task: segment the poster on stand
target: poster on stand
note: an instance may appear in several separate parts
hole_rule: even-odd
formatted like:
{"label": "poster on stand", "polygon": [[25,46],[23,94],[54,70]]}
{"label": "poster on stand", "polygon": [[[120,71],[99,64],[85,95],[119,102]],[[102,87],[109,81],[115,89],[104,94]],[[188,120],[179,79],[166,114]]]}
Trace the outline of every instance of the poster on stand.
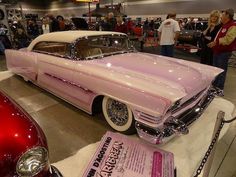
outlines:
{"label": "poster on stand", "polygon": [[84,177],[174,177],[174,155],[170,152],[164,151],[155,147],[140,141],[141,140],[135,140],[131,138],[121,134],[117,133],[107,132],[103,137],[83,176]]}

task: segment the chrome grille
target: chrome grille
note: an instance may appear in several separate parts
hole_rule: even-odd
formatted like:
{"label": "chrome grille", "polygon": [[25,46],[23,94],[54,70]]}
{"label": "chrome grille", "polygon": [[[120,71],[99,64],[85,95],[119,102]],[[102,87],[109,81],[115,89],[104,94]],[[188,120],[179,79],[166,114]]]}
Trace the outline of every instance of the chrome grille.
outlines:
{"label": "chrome grille", "polygon": [[206,89],[204,89],[198,93],[194,96],[189,99],[183,103],[179,105],[179,106],[172,110],[171,111],[172,114],[177,112],[182,109],[182,108],[187,106],[192,103],[199,98]]}

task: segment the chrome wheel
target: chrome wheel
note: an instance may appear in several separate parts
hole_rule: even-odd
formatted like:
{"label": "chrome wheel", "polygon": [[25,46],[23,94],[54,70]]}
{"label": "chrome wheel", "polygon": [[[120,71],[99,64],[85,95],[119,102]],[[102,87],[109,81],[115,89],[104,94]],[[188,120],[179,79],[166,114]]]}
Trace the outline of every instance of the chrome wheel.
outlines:
{"label": "chrome wheel", "polygon": [[122,126],[126,124],[128,120],[128,110],[126,105],[118,101],[112,99],[108,99],[106,109],[107,109],[107,113],[109,117],[113,123],[119,126]]}
{"label": "chrome wheel", "polygon": [[129,132],[130,135],[130,133],[131,128],[133,133],[134,131],[134,124],[133,115],[131,109],[125,104],[113,99],[108,97],[104,97],[103,100],[102,107],[104,116],[106,120],[111,127],[117,131],[124,133],[125,133]]}

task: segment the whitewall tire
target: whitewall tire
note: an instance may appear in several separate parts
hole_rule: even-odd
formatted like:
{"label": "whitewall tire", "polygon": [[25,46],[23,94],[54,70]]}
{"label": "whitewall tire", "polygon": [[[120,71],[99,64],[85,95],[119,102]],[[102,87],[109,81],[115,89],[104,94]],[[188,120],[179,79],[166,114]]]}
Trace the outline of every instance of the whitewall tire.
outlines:
{"label": "whitewall tire", "polygon": [[122,133],[127,134],[131,134],[135,133],[134,119],[133,116],[131,109],[125,104],[113,99],[106,96],[103,98],[102,105],[103,115],[110,126],[115,130]]}

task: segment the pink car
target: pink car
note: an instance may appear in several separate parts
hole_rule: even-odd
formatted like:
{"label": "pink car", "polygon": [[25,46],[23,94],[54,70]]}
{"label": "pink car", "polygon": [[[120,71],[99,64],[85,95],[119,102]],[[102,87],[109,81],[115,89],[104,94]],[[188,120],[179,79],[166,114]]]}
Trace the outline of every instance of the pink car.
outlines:
{"label": "pink car", "polygon": [[62,177],[59,171],[54,167],[49,165],[48,153],[48,149],[45,135],[44,134],[38,124],[12,100],[0,91],[0,150],[0,176],[3,177],[33,176],[36,177]]}
{"label": "pink car", "polygon": [[170,58],[162,56],[136,52],[130,44],[128,38],[125,34],[113,32],[83,31],[68,31],[66,32],[59,32],[42,35],[32,41],[28,48],[17,50],[6,50],[7,65],[9,70],[23,77],[26,81],[30,81],[35,84],[49,91],[88,113],[91,114],[102,111],[106,120],[111,127],[117,131],[129,134],[137,131],[140,137],[152,143],[160,143],[166,138],[177,132],[184,133],[188,132],[187,126],[199,116],[214,97],[214,92],[211,86],[212,82],[217,75],[223,71],[220,69],[174,58]]}

